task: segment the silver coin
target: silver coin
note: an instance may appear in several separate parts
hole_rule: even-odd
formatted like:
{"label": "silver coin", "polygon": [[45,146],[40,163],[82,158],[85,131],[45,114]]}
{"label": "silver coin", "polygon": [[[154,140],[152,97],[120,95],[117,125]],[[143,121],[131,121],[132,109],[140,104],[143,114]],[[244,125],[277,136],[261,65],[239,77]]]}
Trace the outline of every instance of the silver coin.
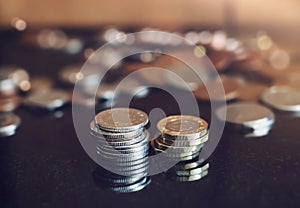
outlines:
{"label": "silver coin", "polygon": [[111,190],[116,192],[125,193],[130,193],[139,191],[143,189],[151,183],[151,179],[147,177],[144,179],[143,179],[139,182],[132,185],[130,185],[123,187],[111,187]]}
{"label": "silver coin", "polygon": [[26,106],[33,107],[43,108],[49,110],[53,110],[61,107],[66,104],[69,100],[69,96],[67,92],[61,90],[55,89],[49,89],[51,90],[47,90],[35,91],[33,92],[25,98],[24,103]]}
{"label": "silver coin", "polygon": [[265,90],[262,94],[261,98],[263,102],[272,107],[279,110],[286,111],[299,112],[300,110],[300,90],[285,86],[274,86],[270,88]]}
{"label": "silver coin", "polygon": [[242,126],[253,129],[261,128],[263,126],[268,126],[272,125],[275,121],[275,116],[273,112],[268,108],[256,103],[248,102],[239,102],[237,103],[230,104],[228,105],[217,109],[216,114],[220,119],[222,114],[223,115],[225,110],[227,109],[227,111],[226,122]]}
{"label": "silver coin", "polygon": [[208,171],[204,171],[199,174],[197,174],[189,176],[182,176],[172,177],[170,178],[180,182],[190,182],[199,180],[206,176],[208,173]]}
{"label": "silver coin", "polygon": [[90,124],[90,130],[92,131],[92,135],[108,138],[131,138],[139,136],[144,130],[143,128],[140,128],[134,131],[126,132],[118,133],[120,132],[114,132],[104,131],[100,129],[95,125],[95,121],[93,119]]}
{"label": "silver coin", "polygon": [[197,167],[192,169],[186,170],[177,170],[175,171],[176,175],[181,177],[182,176],[191,176],[200,174],[208,170],[209,166],[208,162],[207,164],[206,164],[201,167]]}
{"label": "silver coin", "polygon": [[96,91],[95,88],[96,87],[89,87],[84,88],[84,93],[90,96],[96,96],[97,99],[106,100],[112,100],[118,96],[119,95],[119,91],[116,90],[116,86],[118,86],[114,83],[110,84],[104,84],[101,83],[97,89]]}
{"label": "silver coin", "polygon": [[142,132],[141,134],[135,137],[131,138],[115,138],[117,139],[111,138],[107,138],[99,137],[95,135],[92,134],[94,138],[97,145],[112,147],[117,148],[128,148],[133,147],[131,148],[135,147],[131,145],[141,146],[142,142],[141,144],[142,141],[147,142],[148,142],[149,136],[150,135],[146,132]]}
{"label": "silver coin", "polygon": [[147,114],[142,111],[136,109],[130,108],[113,108],[101,112],[96,115],[95,118],[96,125],[101,129],[106,131],[117,132],[125,132],[134,131],[145,126],[148,122],[148,118]]}
{"label": "silver coin", "polygon": [[[0,80],[5,80],[10,80],[13,82],[14,86],[9,82],[8,81],[4,82],[6,83],[5,89],[6,88],[7,91],[10,88],[18,88],[22,91],[28,91],[30,88],[30,84],[29,80],[30,78],[28,72],[24,69],[20,67],[16,66],[3,66],[1,67],[0,68]],[[2,86],[1,85],[4,84],[4,83],[1,84],[1,81],[0,82],[0,89],[0,91]]]}
{"label": "silver coin", "polygon": [[178,146],[170,145],[163,143],[162,143],[157,139],[153,141],[157,144],[154,145],[160,149],[164,150],[168,150],[168,152],[177,153],[184,153],[188,152],[195,151],[199,150],[200,145],[202,148],[203,144],[201,144],[193,146]]}
{"label": "silver coin", "polygon": [[195,139],[180,139],[170,140],[165,138],[164,135],[161,136],[156,139],[161,143],[163,143],[170,146],[181,147],[187,147],[196,146],[204,143],[208,140],[209,136],[207,131],[206,135],[203,136],[199,138]]}
{"label": "silver coin", "polygon": [[21,121],[20,117],[16,115],[11,113],[6,113],[8,114],[0,114],[0,137],[12,136],[13,135],[16,133],[16,129],[20,126],[21,122]]}
{"label": "silver coin", "polygon": [[76,82],[78,82],[78,85],[84,88],[87,87],[98,87],[98,85],[100,81],[103,76],[103,71],[100,66],[100,68],[95,67],[91,67],[91,66],[87,68],[85,66],[85,70],[81,72],[81,65],[72,65],[64,67],[59,74],[59,78],[65,83],[71,85],[75,85]]}
{"label": "silver coin", "polygon": [[110,165],[114,164],[119,167],[135,166],[136,165],[143,164],[147,164],[149,160],[148,157],[143,157],[139,159],[130,161],[117,161],[117,163],[114,159],[104,158],[105,157],[101,158],[101,163],[104,162],[102,163]]}

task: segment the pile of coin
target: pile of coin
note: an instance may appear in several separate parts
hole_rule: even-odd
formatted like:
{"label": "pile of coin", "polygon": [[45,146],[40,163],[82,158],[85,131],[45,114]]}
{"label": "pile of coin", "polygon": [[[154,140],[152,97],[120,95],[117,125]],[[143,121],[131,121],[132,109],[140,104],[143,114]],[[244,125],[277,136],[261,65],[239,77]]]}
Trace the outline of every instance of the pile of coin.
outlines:
{"label": "pile of coin", "polygon": [[130,108],[112,108],[101,112],[96,115],[94,120],[90,123],[90,132],[96,144],[96,148],[98,159],[98,164],[108,170],[95,171],[94,175],[97,180],[111,190],[118,192],[133,192],[144,188],[150,183],[150,179],[147,176],[149,163],[148,159],[149,143],[149,133],[143,128],[148,122],[148,118],[147,114],[139,110]]}
{"label": "pile of coin", "polygon": [[209,165],[200,160],[199,157],[200,152],[205,143],[208,139],[208,125],[206,121],[201,118],[193,116],[187,115],[173,115],[175,116],[170,116],[163,119],[158,122],[157,127],[162,134],[150,142],[156,153],[160,153],[163,156],[173,160],[179,161],[179,163],[172,168],[167,172],[171,178],[180,181],[191,181],[198,180],[203,177],[207,174]]}
{"label": "pile of coin", "polygon": [[259,104],[252,102],[238,102],[236,103],[229,104],[226,106],[220,107],[216,112],[217,117],[222,120],[220,115],[224,115],[224,111],[227,111],[226,119],[227,127],[235,130],[239,130],[246,137],[259,137],[267,135],[273,126],[275,122],[275,116],[273,112],[268,108]]}

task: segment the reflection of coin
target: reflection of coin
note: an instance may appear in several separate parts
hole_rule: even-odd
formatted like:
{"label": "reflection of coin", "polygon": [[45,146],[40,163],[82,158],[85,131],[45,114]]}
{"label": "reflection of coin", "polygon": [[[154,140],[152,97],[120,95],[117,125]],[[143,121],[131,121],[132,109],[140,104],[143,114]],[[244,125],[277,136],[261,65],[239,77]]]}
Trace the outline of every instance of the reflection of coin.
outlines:
{"label": "reflection of coin", "polygon": [[133,131],[138,129],[142,127],[148,123],[148,118],[147,114],[139,110],[130,108],[112,108],[114,109],[110,109],[103,111],[96,115],[95,120],[98,127],[104,130],[106,130],[114,132],[122,132]]}
{"label": "reflection of coin", "polygon": [[300,111],[300,91],[289,87],[281,86],[274,86],[264,91],[261,98],[263,102],[277,109],[285,111]]}
{"label": "reflection of coin", "polygon": [[[215,101],[228,100],[226,101],[235,99],[239,95],[241,86],[241,81],[237,79],[225,77],[226,76],[221,76],[220,79],[216,79],[212,81],[212,82],[205,85],[200,86],[197,90],[194,91],[195,96],[201,100],[210,101],[210,100]],[[217,87],[215,86],[222,84],[224,89],[225,96],[224,98],[223,94],[218,94],[214,93],[210,95],[208,93],[207,89],[213,89]]]}
{"label": "reflection of coin", "polygon": [[7,112],[15,110],[18,106],[19,108],[20,102],[21,102],[20,97],[16,96],[11,96],[13,97],[8,97],[0,98],[0,112]]}
{"label": "reflection of coin", "polygon": [[186,115],[177,115],[173,116],[170,116],[159,121],[157,125],[157,129],[164,134],[167,134],[173,136],[179,136],[199,134],[205,130],[207,129],[208,125],[206,121],[198,117]]}

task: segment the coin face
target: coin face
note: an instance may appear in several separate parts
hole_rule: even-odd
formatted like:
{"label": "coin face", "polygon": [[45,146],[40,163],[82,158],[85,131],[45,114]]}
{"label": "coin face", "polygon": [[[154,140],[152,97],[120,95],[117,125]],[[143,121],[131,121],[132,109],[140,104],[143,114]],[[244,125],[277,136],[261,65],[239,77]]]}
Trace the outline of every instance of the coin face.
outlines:
{"label": "coin face", "polygon": [[101,112],[96,115],[95,117],[95,121],[99,128],[103,129],[104,130],[108,130],[114,132],[118,131],[123,132],[136,130],[142,127],[148,123],[148,118],[147,114],[139,110],[131,108],[113,108]]}
{"label": "coin face", "polygon": [[240,102],[236,103],[230,104],[229,105],[222,107],[217,110],[216,115],[220,118],[219,114],[220,115],[222,115],[223,111],[227,109],[226,122],[246,126],[253,128],[261,127],[263,126],[267,126],[273,124],[274,122],[275,117],[272,111],[268,108],[263,106],[256,103],[248,102]]}
{"label": "coin face", "polygon": [[285,86],[274,86],[264,91],[261,98],[263,102],[269,105],[270,106],[275,108],[279,110],[296,112],[300,111],[300,90],[298,90]]}
{"label": "coin face", "polygon": [[158,128],[160,132],[174,136],[191,135],[200,133],[205,130],[207,129],[208,125],[206,121],[198,117],[186,115],[173,115],[175,116],[170,116],[159,121],[157,125],[157,129]]}

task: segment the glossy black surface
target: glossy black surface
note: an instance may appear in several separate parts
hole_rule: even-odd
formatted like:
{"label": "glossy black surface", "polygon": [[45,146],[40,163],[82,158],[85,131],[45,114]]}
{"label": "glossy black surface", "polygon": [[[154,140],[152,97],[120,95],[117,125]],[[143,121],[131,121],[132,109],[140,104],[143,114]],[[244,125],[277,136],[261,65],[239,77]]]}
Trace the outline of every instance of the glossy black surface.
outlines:
{"label": "glossy black surface", "polygon": [[[61,109],[63,116],[59,114],[36,114],[23,107],[15,111],[22,119],[22,124],[16,135],[6,138],[0,138],[0,208],[17,207],[121,207],[240,207],[300,207],[300,201],[300,150],[300,138],[299,134],[300,118],[291,114],[274,111],[276,115],[276,123],[268,136],[260,138],[244,138],[240,134],[226,130],[215,152],[209,159],[210,166],[208,175],[203,179],[195,182],[183,183],[172,181],[165,174],[161,174],[151,177],[152,181],[148,187],[140,192],[127,194],[118,194],[106,190],[94,183],[93,174],[97,166],[87,155],[82,148],[75,133],[72,120],[72,110],[70,105]],[[23,45],[15,33],[2,33],[0,41],[0,64],[15,64],[25,67],[32,75],[44,75],[57,79],[57,72],[63,66],[70,63],[81,63],[82,59],[81,55],[68,55],[57,51],[41,50],[37,48]],[[166,97],[163,92],[153,90],[148,98],[134,100],[134,105],[148,112],[155,106],[164,106],[169,113],[177,113],[167,104],[171,97]],[[204,117],[209,120],[209,105],[200,102],[200,109],[205,112]]]}

